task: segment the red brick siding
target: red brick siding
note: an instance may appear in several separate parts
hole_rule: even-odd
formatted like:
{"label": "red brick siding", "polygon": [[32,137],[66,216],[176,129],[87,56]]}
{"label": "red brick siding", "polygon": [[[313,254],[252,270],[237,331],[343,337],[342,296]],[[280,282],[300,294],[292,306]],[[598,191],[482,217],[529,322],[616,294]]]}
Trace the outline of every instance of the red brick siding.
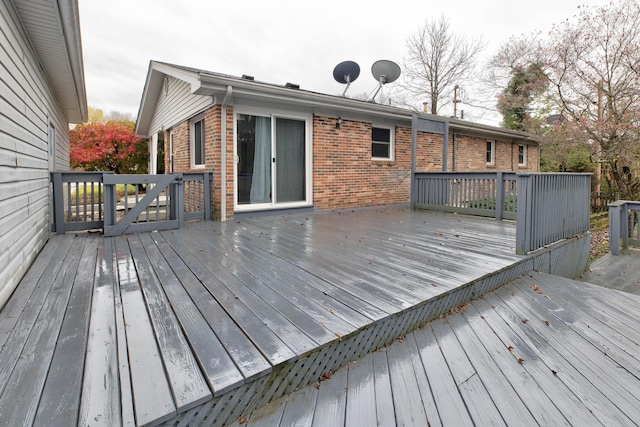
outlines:
{"label": "red brick siding", "polygon": [[[336,118],[313,116],[313,203],[317,209],[334,209],[410,203],[411,127],[396,127],[392,130],[394,137],[394,159],[390,161],[371,160],[371,123],[366,123],[342,119],[340,128],[336,128]],[[227,160],[226,167],[227,185],[224,193],[221,187],[221,105],[215,105],[204,112],[205,142],[205,170],[214,171],[214,216],[220,218],[221,199],[225,193],[227,207],[227,217],[232,217],[234,212],[234,139],[233,106],[227,106]],[[518,168],[518,145],[503,141],[496,141],[496,166],[487,166],[485,161],[486,139],[456,134],[456,171],[504,170],[519,170],[537,170],[538,150],[535,146],[528,147],[526,168]],[[418,132],[416,167],[418,171],[442,171],[442,135]],[[191,171],[190,156],[190,124],[187,120],[173,127],[174,172]],[[453,169],[453,134],[449,135],[448,170]],[[168,142],[165,154],[165,170],[169,170]],[[167,131],[165,142],[169,140]]]}
{"label": "red brick siding", "polygon": [[[486,143],[488,139],[479,137],[457,134],[455,138],[456,152],[456,156],[455,167],[456,171],[532,171],[534,172],[538,170],[538,150],[537,146],[529,146],[527,149],[527,162],[526,166],[518,166],[518,142],[495,140],[495,165],[487,165],[486,160]],[[453,134],[449,136],[450,149],[453,149]],[[450,159],[450,168],[454,167],[453,166]]]}
{"label": "red brick siding", "polygon": [[313,120],[313,202],[318,209],[332,209],[408,203],[410,194],[411,132],[391,131],[395,134],[394,151],[394,160],[390,161],[371,160],[371,124],[343,119],[340,128],[336,129],[336,119],[332,118],[315,116]]}

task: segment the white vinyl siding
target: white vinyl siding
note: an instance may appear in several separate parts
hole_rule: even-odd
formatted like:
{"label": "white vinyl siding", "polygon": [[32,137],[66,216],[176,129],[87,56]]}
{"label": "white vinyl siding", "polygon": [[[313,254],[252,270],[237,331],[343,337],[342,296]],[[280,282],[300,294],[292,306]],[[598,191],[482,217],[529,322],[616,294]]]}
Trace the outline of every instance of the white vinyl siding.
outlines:
{"label": "white vinyl siding", "polygon": [[67,119],[56,99],[29,44],[11,3],[1,2],[0,7],[0,61],[2,69],[0,76],[0,90],[3,118],[0,122],[0,266],[0,308],[4,304],[49,237],[49,127],[54,127],[56,145],[54,149],[55,157],[52,161],[52,168],[59,170],[69,170],[69,144]]}
{"label": "white vinyl siding", "polygon": [[149,127],[149,134],[165,129],[168,129],[202,111],[214,103],[211,96],[195,95],[191,94],[191,85],[184,81],[171,77],[166,77]]}

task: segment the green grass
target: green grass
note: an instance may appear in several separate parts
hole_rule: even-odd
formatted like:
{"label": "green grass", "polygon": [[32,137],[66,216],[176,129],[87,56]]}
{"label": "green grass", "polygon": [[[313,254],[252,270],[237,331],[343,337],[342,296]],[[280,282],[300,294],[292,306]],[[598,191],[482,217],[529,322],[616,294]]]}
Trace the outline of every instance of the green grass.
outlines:
{"label": "green grass", "polygon": [[[84,199],[85,193],[86,190],[88,200],[91,198],[92,193],[94,193],[94,198],[98,198],[98,191],[100,190],[102,195],[104,194],[104,189],[100,189],[101,185],[102,184],[96,183],[88,183],[85,190],[85,184],[79,184],[77,188],[71,192],[71,198],[75,199],[77,194],[77,198]],[[125,193],[125,184],[116,184],[116,195],[117,199],[124,197]],[[135,194],[136,187],[133,185],[127,185],[127,194]]]}
{"label": "green grass", "polygon": [[[496,197],[488,197],[486,198],[469,201],[469,208],[489,209],[491,210],[495,209]],[[516,210],[517,202],[516,196],[511,196],[505,197],[504,204],[504,210],[510,212]]]}

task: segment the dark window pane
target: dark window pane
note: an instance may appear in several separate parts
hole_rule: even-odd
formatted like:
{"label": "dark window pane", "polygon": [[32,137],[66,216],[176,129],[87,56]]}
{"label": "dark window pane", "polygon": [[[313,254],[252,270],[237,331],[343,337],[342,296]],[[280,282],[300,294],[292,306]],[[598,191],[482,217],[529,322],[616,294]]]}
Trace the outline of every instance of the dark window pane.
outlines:
{"label": "dark window pane", "polygon": [[203,120],[194,123],[194,165],[200,165],[204,164],[204,131]]}
{"label": "dark window pane", "polygon": [[379,128],[373,127],[372,130],[372,141],[386,142],[390,142],[391,138],[390,139],[391,133],[390,129]]}
{"label": "dark window pane", "polygon": [[387,143],[379,143],[373,142],[372,145],[372,157],[379,158],[388,158],[390,157],[389,152],[389,144]]}

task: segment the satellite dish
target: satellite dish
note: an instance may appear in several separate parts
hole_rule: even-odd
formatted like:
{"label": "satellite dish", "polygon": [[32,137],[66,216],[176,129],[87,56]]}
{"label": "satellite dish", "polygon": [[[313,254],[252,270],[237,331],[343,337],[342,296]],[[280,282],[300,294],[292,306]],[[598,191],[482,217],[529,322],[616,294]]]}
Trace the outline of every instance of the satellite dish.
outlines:
{"label": "satellite dish", "polygon": [[343,61],[336,66],[333,71],[333,76],[336,81],[343,84],[347,85],[342,95],[344,96],[349,87],[350,83],[356,80],[360,73],[360,67],[356,62],[352,61]]}
{"label": "satellite dish", "polygon": [[401,71],[399,65],[392,61],[386,60],[378,60],[372,65],[371,70],[373,76],[379,83],[377,88],[372,96],[370,96],[369,101],[374,101],[375,97],[378,93],[384,84],[390,83],[395,81],[399,78]]}

